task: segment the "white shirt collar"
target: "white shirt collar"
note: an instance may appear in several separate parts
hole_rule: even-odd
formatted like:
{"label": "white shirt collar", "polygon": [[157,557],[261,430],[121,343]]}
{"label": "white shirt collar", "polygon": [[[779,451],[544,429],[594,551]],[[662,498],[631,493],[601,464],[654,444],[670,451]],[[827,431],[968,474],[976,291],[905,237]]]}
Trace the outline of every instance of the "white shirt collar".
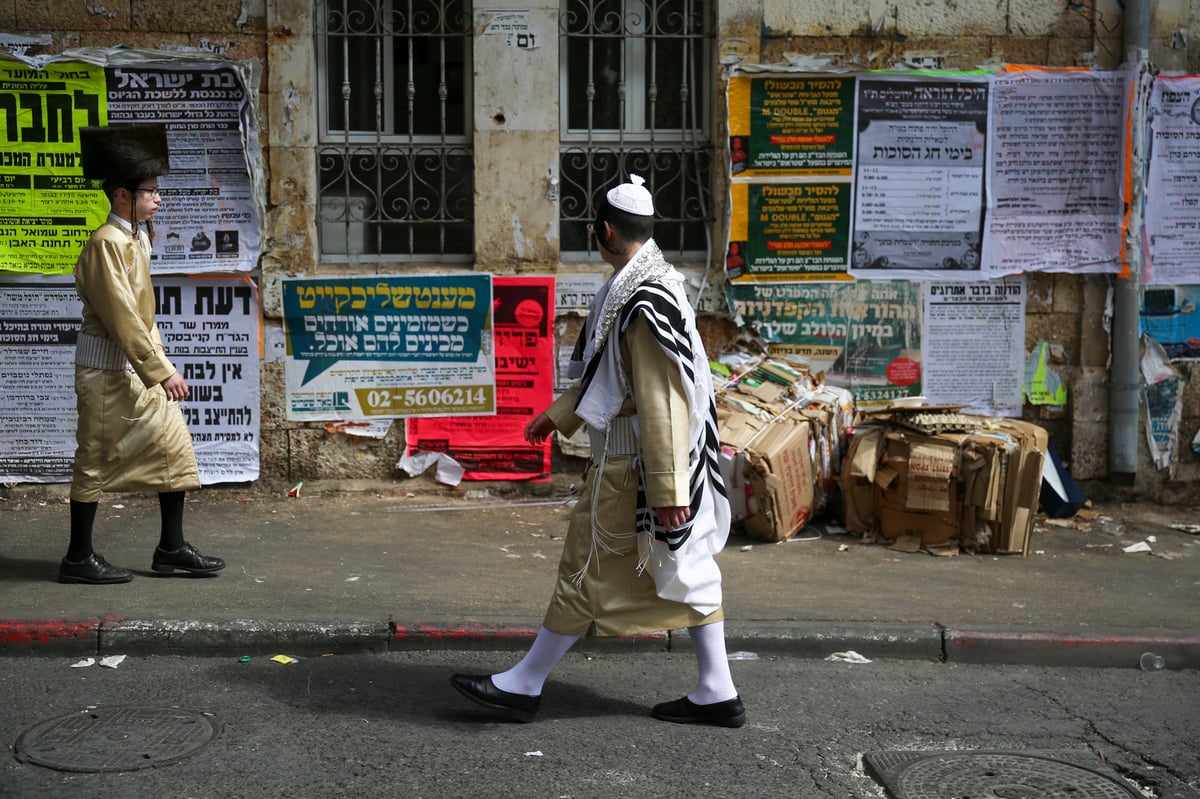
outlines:
{"label": "white shirt collar", "polygon": [[133,228],[129,220],[122,218],[114,213],[110,212],[108,216],[108,220],[117,224],[129,233],[133,234]]}

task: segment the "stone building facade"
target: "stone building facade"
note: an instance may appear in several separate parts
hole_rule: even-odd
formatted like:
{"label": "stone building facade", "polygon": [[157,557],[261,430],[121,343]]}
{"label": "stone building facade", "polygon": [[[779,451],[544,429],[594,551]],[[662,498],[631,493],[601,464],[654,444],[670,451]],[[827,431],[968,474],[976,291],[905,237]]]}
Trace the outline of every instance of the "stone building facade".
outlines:
{"label": "stone building facade", "polygon": [[[1123,4],[1112,0],[1048,3],[1031,0],[869,0],[865,2],[799,3],[792,0],[664,0],[645,4],[662,12],[707,15],[704,30],[682,29],[676,41],[653,41],[651,18],[642,23],[642,48],[615,58],[605,13],[644,0],[488,0],[165,0],[0,0],[0,31],[37,38],[46,54],[78,47],[198,48],[261,62],[260,131],[268,174],[267,217],[259,273],[265,325],[280,326],[280,280],[289,276],[391,274],[475,270],[500,274],[576,274],[602,271],[604,265],[588,251],[573,187],[604,178],[603,170],[572,167],[568,156],[601,140],[614,152],[658,152],[657,124],[675,136],[662,147],[666,167],[693,176],[669,196],[680,203],[670,225],[679,264],[708,292],[702,299],[706,339],[715,350],[737,332],[721,301],[719,254],[727,191],[722,168],[726,66],[824,62],[834,67],[885,68],[899,64],[960,69],[996,62],[1110,68],[1123,61]],[[1112,278],[1105,276],[1030,274],[1026,345],[1049,341],[1072,398],[1063,409],[1026,406],[1026,417],[1048,427],[1079,481],[1104,481],[1107,475],[1109,340],[1101,323]],[[386,439],[367,442],[285,419],[282,365],[267,362],[262,373],[262,474],[278,481],[391,478],[403,446],[403,424],[394,424]],[[1153,467],[1142,435],[1135,491],[1166,500],[1182,497],[1200,481],[1200,457],[1187,446],[1200,427],[1200,370],[1181,363],[1187,381],[1178,468],[1173,478]],[[1150,61],[1159,71],[1198,71],[1200,63],[1200,10],[1187,0],[1152,1]],[[399,176],[383,163],[392,156],[407,160],[409,177],[441,176],[459,184],[442,186],[432,225],[372,226],[387,192],[378,186]],[[622,90],[641,111],[619,122],[603,121],[604,104],[579,97],[585,71],[601,90]],[[413,36],[399,47],[389,37],[342,35],[368,30],[362,18],[381,9]],[[399,198],[413,218],[425,196],[415,187]],[[654,95],[680,91],[688,98],[677,113]],[[368,154],[374,166],[359,171],[345,156],[351,150]],[[573,337],[577,319],[565,313],[557,325],[565,341]],[[365,173],[381,181],[375,188],[353,188]],[[423,171],[416,164],[427,151],[435,166]],[[560,25],[580,36],[563,38]],[[391,150],[387,136],[406,146]]]}

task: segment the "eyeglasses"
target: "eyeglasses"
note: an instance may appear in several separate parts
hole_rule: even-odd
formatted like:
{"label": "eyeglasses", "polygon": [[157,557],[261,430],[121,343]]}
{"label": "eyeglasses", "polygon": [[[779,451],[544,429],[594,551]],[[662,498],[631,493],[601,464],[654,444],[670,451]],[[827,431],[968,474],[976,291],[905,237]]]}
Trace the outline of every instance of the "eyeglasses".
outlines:
{"label": "eyeglasses", "polygon": [[161,199],[160,191],[158,187],[138,187],[134,190],[137,192],[148,192],[154,197]]}

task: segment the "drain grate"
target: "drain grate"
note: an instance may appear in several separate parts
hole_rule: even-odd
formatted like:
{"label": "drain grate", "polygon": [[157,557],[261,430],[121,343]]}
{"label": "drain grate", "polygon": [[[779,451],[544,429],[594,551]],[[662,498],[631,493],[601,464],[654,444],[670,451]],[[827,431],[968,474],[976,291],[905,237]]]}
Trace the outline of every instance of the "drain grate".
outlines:
{"label": "drain grate", "polygon": [[874,778],[885,786],[894,799],[1115,799],[1142,799],[1140,795],[1090,753],[1082,752],[1026,752],[956,751],[952,752],[873,752],[862,755],[865,765]]}
{"label": "drain grate", "polygon": [[129,771],[177,762],[201,748],[216,736],[219,729],[214,718],[194,711],[171,707],[114,706],[90,709],[41,722],[21,735],[14,747],[17,759],[57,770],[77,772],[104,772]]}

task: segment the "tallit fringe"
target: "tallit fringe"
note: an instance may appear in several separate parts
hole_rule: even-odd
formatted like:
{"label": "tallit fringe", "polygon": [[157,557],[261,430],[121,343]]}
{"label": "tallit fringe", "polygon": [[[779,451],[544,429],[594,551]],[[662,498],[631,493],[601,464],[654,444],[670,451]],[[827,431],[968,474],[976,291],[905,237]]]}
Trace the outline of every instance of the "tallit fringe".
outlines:
{"label": "tallit fringe", "polygon": [[[605,528],[597,511],[601,494],[601,485],[610,447],[610,428],[605,429],[604,444],[600,449],[599,461],[593,445],[593,456],[594,470],[590,514],[592,522],[592,532],[588,556],[580,570],[572,574],[570,579],[577,587],[581,586],[591,564],[601,550],[610,554],[618,554],[621,550],[618,545],[638,536],[638,531],[622,532],[615,532]],[[637,468],[636,453],[636,445],[630,447],[622,434],[620,436],[620,450],[633,449],[633,452],[620,451],[612,454],[631,454],[634,458],[629,468],[635,473]],[[645,564],[639,559],[638,569],[639,573],[644,570]],[[628,428],[632,433],[632,421],[627,421]],[[597,561],[597,576],[599,576],[599,565]],[[594,436],[593,441],[600,437]]]}

